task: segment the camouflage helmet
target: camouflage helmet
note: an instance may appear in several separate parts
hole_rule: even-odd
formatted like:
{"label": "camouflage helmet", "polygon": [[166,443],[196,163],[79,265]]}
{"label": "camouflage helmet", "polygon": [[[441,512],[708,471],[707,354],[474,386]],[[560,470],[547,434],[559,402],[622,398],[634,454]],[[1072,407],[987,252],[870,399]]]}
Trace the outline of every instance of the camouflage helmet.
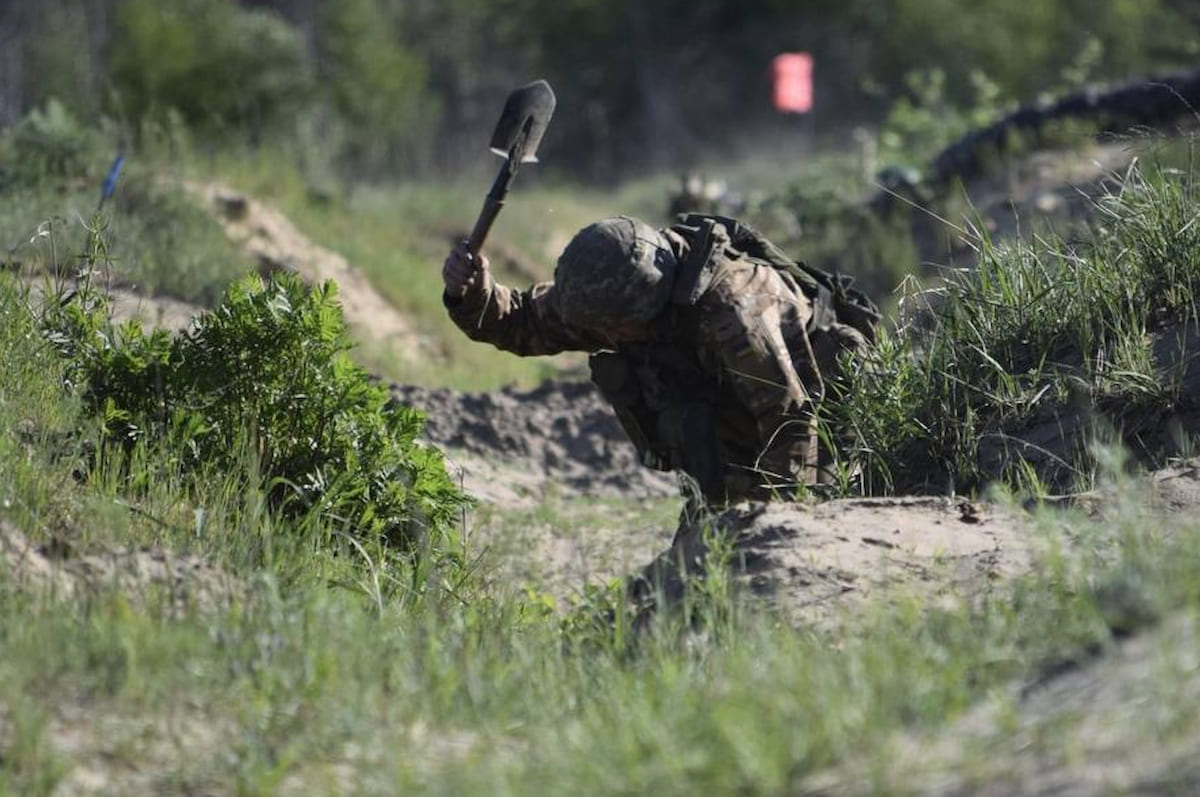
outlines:
{"label": "camouflage helmet", "polygon": [[569,322],[591,330],[602,330],[610,324],[625,322],[647,322],[659,314],[668,304],[676,267],[675,255],[664,235],[642,221],[619,215],[593,223],[576,234],[559,257],[554,274],[554,284],[560,315]]}

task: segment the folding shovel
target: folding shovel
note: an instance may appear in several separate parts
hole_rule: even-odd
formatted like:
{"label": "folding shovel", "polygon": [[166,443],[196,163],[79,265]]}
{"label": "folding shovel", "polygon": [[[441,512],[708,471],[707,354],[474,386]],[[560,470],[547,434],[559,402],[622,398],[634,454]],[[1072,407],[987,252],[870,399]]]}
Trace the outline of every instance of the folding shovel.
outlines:
{"label": "folding shovel", "polygon": [[473,254],[479,252],[505,200],[511,182],[521,163],[537,162],[536,152],[555,108],[556,97],[546,80],[538,80],[513,91],[508,97],[491,139],[490,150],[506,159],[488,193],[468,241],[468,247]]}

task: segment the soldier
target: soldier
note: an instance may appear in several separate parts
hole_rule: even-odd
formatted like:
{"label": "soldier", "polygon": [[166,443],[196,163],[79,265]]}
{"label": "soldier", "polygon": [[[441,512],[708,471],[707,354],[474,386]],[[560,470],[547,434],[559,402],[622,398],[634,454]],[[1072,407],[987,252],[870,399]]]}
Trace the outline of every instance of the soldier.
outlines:
{"label": "soldier", "polygon": [[663,230],[625,216],[601,220],[579,231],[558,258],[553,280],[520,292],[495,282],[485,256],[473,255],[461,244],[443,262],[444,302],[453,321],[471,338],[520,355],[547,355],[566,350],[589,351],[592,379],[612,406],[646,466],[688,474],[702,498],[684,509],[718,508],[735,500],[793,496],[799,486],[827,478],[832,454],[819,442],[816,408],[838,381],[838,353],[863,347],[878,314],[866,299],[853,290],[848,304],[844,281],[791,261],[747,225],[719,217],[692,215]]}

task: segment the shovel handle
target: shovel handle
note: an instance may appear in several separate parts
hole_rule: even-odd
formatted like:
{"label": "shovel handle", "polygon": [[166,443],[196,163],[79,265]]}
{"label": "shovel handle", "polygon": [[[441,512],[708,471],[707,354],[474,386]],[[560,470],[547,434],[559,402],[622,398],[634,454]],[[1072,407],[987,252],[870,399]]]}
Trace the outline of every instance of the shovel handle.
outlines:
{"label": "shovel handle", "polygon": [[504,205],[510,183],[515,174],[520,163],[519,153],[514,145],[514,150],[502,165],[488,194],[472,231],[468,239],[468,248],[474,254],[478,254],[497,216]]}
{"label": "shovel handle", "polygon": [[490,195],[485,198],[483,206],[468,239],[468,248],[472,254],[479,254],[485,240],[495,220],[504,204],[504,199],[496,200]]}

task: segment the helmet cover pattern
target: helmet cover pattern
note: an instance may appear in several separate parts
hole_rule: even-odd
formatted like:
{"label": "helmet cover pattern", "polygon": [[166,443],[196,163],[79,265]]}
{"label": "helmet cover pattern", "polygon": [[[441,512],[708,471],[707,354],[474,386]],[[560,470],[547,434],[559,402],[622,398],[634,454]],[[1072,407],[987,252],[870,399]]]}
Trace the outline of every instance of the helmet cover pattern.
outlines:
{"label": "helmet cover pattern", "polygon": [[655,318],[669,303],[677,263],[674,253],[664,235],[646,223],[626,216],[618,216],[593,223],[579,232],[566,247],[557,262],[554,278],[554,288],[560,313],[565,321],[591,330],[602,331],[609,325],[628,322],[643,323]]}

